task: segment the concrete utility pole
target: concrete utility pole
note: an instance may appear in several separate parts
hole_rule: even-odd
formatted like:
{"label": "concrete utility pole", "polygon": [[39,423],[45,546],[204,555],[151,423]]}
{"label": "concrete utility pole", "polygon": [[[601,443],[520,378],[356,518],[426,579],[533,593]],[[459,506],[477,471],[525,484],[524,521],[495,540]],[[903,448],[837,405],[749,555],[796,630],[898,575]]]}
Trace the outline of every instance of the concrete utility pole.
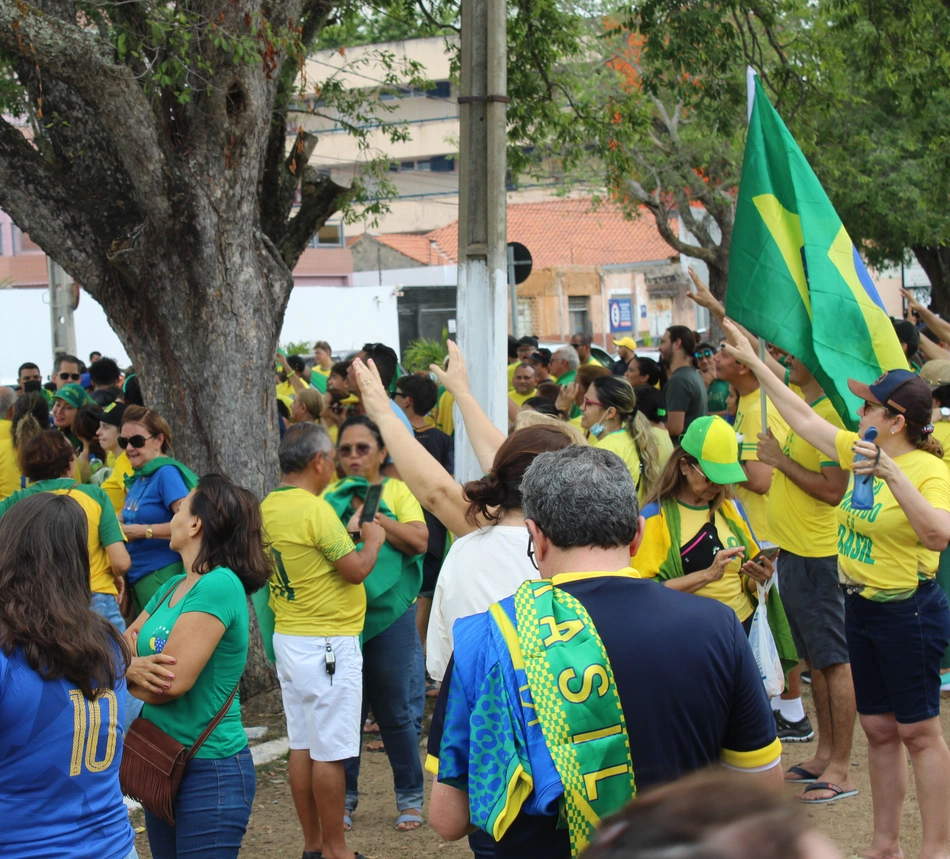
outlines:
{"label": "concrete utility pole", "polygon": [[[466,360],[472,393],[495,425],[505,432],[507,428],[507,295],[508,271],[506,241],[506,128],[507,81],[506,4],[503,0],[462,0],[459,180],[459,245],[458,294],[459,345]],[[456,475],[462,482],[477,478],[482,474],[461,422],[456,425]]]}
{"label": "concrete utility pole", "polygon": [[57,354],[65,354],[76,355],[76,344],[73,314],[74,306],[72,279],[58,263],[47,257],[49,289],[49,301],[51,316],[51,340],[54,364]]}

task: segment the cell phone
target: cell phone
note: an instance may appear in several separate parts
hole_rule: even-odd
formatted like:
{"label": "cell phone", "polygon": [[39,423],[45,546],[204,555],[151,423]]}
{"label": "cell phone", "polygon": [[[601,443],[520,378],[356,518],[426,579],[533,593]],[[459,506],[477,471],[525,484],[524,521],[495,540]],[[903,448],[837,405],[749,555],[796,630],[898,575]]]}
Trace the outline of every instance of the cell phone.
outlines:
{"label": "cell phone", "polygon": [[780,551],[780,547],[775,546],[761,549],[757,555],[753,559],[752,563],[760,564],[763,557],[773,561]]}
{"label": "cell phone", "polygon": [[367,522],[372,522],[377,514],[383,488],[383,484],[377,484],[369,487],[366,497],[364,501],[362,513],[359,520],[359,524],[361,525]]}

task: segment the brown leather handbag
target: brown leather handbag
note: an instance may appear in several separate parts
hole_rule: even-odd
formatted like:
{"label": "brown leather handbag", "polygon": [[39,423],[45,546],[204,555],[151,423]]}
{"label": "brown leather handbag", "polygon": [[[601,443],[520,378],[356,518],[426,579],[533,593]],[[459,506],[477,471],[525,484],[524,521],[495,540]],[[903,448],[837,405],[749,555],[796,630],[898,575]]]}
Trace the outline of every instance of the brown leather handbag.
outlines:
{"label": "brown leather handbag", "polygon": [[138,801],[147,810],[171,825],[175,825],[173,803],[187,765],[227,713],[239,689],[236,685],[230,696],[193,745],[188,749],[149,720],[140,716],[134,720],[125,738],[119,774],[121,788],[124,794]]}
{"label": "brown leather handbag", "polygon": [[189,750],[146,718],[138,717],[133,721],[124,740],[124,746],[119,775],[121,789],[125,795],[140,802],[145,809],[161,818],[170,825],[175,825],[173,803],[187,765],[227,713],[238,691],[238,683],[222,707]]}

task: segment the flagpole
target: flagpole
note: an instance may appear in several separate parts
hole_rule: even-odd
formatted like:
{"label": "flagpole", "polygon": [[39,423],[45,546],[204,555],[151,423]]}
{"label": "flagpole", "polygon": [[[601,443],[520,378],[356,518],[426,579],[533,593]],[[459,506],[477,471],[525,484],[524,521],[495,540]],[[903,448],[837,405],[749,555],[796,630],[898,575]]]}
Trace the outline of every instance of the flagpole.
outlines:
{"label": "flagpole", "polygon": [[[751,66],[747,66],[747,123],[751,123],[751,119],[754,105],[755,95],[755,82],[756,72]],[[763,435],[768,435],[767,399],[765,389],[760,385],[761,421],[762,425],[761,430]],[[760,360],[764,362],[766,357],[766,342],[762,337],[758,337],[758,352]]]}

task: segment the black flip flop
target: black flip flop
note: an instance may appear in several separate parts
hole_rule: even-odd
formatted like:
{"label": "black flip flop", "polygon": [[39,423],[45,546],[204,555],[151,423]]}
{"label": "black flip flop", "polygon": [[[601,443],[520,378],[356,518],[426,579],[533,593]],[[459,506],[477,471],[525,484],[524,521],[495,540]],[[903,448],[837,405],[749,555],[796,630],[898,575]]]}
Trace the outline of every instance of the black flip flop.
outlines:
{"label": "black flip flop", "polygon": [[[859,792],[857,789],[847,791],[835,784],[824,781],[816,781],[804,790],[802,795],[797,799],[804,804],[828,804],[841,799],[857,796]],[[833,796],[817,799],[809,799],[805,796],[811,791],[816,791],[819,790],[827,790],[832,792]]]}
{"label": "black flip flop", "polygon": [[799,777],[794,779],[785,779],[786,783],[793,784],[813,784],[817,782],[818,776],[805,769],[799,764],[791,766],[785,774],[793,774]]}

